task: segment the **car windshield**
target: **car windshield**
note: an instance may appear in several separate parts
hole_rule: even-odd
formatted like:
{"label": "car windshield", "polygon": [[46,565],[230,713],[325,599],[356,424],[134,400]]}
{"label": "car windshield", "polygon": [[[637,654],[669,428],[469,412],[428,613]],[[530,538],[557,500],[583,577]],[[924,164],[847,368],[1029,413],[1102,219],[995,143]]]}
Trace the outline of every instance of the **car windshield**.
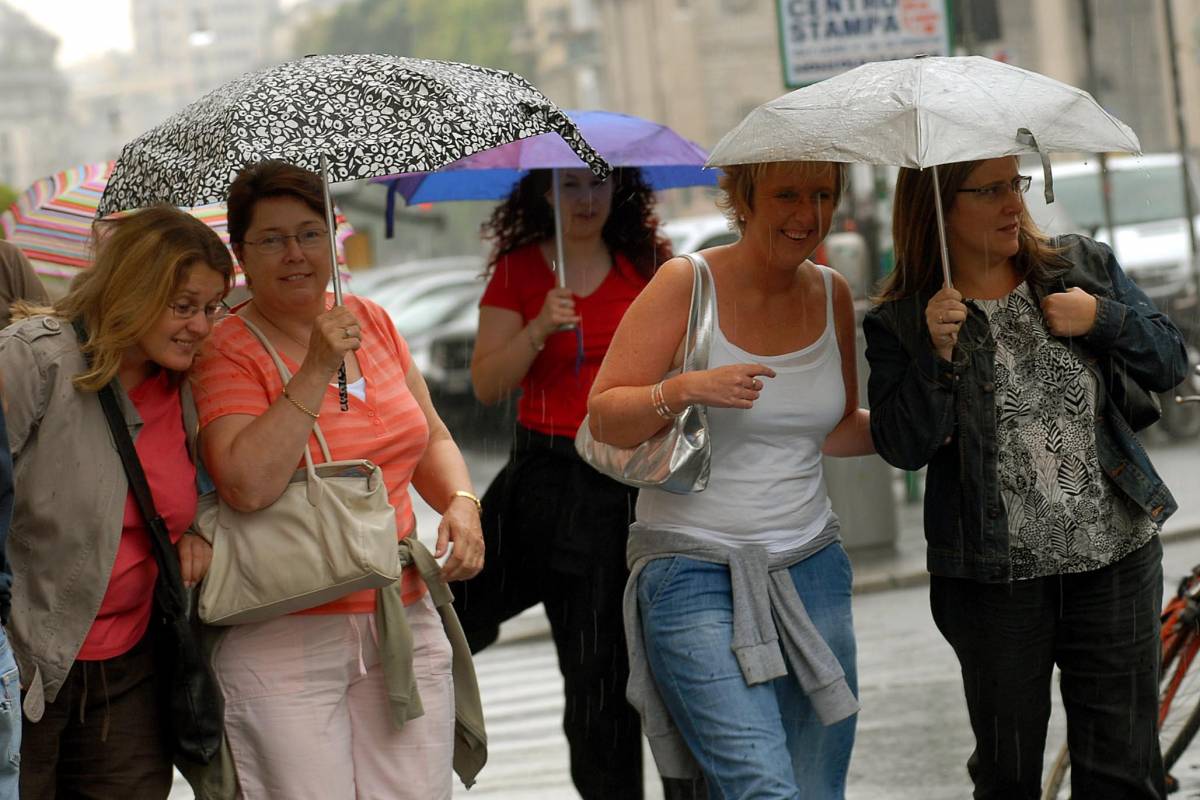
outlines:
{"label": "car windshield", "polygon": [[[1124,170],[1109,170],[1114,224],[1129,225],[1172,219],[1179,219],[1185,216],[1182,193],[1182,177],[1179,169],[1172,164],[1152,167]],[[1093,231],[1104,226],[1104,213],[1101,200],[1100,179],[1098,172],[1067,176],[1055,176],[1053,183],[1056,197],[1080,228]]]}

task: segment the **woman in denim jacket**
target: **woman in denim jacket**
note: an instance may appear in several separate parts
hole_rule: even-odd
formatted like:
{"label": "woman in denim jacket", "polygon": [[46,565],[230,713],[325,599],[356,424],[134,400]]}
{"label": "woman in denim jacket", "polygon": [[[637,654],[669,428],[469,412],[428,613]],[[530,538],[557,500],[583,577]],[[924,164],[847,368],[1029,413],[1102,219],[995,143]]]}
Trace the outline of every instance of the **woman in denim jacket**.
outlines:
{"label": "woman in denim jacket", "polygon": [[1125,275],[1108,247],[1078,235],[1051,241],[1036,228],[1022,201],[1030,179],[1019,175],[1016,157],[946,165],[939,169],[953,286],[942,286],[931,171],[901,170],[894,203],[895,267],[865,323],[872,431],[880,455],[899,468],[915,470],[927,465],[925,519],[933,619],[958,656],[976,747],[967,764],[978,798],[1039,798],[1053,666],[1060,666],[1075,798],[1160,798],[1165,792],[1156,728],[1159,619],[1162,589],[1160,525],[1177,507],[1132,432],[1154,420],[1148,391],[1167,391],[1183,379],[1187,365],[1181,333]]}

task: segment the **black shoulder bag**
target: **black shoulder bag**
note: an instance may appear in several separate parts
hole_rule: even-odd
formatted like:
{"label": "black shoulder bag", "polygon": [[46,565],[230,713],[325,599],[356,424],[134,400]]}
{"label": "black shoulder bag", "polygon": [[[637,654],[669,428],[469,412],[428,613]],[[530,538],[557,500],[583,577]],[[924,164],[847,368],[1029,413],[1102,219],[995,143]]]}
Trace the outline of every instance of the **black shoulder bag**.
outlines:
{"label": "black shoulder bag", "polygon": [[159,572],[154,592],[154,614],[152,624],[157,623],[156,649],[157,663],[162,670],[163,700],[176,753],[192,761],[206,765],[217,755],[223,737],[223,697],[201,649],[192,617],[190,598],[182,583],[178,554],[171,542],[166,524],[156,510],[152,495],[111,383],[99,391],[99,398],[119,452],[132,490],[148,529]]}

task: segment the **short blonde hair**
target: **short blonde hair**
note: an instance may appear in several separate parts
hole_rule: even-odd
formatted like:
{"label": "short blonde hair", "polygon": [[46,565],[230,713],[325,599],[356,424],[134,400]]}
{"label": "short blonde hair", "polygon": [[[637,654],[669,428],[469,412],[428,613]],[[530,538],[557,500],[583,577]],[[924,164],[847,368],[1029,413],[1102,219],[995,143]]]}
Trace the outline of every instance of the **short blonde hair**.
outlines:
{"label": "short blonde hair", "polygon": [[723,166],[718,182],[722,195],[716,202],[729,221],[731,229],[735,229],[740,233],[744,232],[746,214],[753,211],[753,195],[757,184],[770,174],[781,172],[795,175],[802,181],[833,169],[835,176],[835,209],[843,193],[848,179],[847,164],[839,162],[787,161],[783,162],[764,162]]}
{"label": "short blonde hair", "polygon": [[93,265],[75,277],[67,294],[46,311],[69,321],[81,320],[88,333],[80,348],[92,358],[91,368],[72,379],[78,389],[97,392],[117,375],[124,352],[150,331],[173,296],[185,282],[192,266],[204,265],[223,275],[225,292],[232,286],[234,271],[232,256],[213,230],[194,217],[171,206],[158,206],[96,223],[94,230],[96,255]]}

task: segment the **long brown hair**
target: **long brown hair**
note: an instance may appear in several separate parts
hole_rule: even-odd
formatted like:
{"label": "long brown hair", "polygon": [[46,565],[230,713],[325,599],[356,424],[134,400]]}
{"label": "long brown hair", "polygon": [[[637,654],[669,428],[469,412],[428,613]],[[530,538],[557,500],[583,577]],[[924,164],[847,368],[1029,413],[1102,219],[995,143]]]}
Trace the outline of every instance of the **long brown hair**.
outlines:
{"label": "long brown hair", "polygon": [[[672,257],[670,242],[659,230],[659,221],[654,212],[655,197],[638,168],[616,168],[609,180],[615,181],[610,214],[600,234],[610,253],[624,255],[642,276],[649,279],[660,264]],[[544,197],[551,187],[552,170],[533,170],[522,178],[506,200],[494,210],[491,216],[482,226],[483,236],[494,240],[494,245],[488,261],[489,274],[502,257],[526,245],[553,239],[555,234],[553,210]]]}
{"label": "long brown hair", "polygon": [[[943,281],[932,169],[900,168],[893,200],[893,220],[892,227],[895,267],[882,281],[875,301],[881,303],[925,292],[935,293]],[[1021,277],[1043,282],[1062,265],[1057,249],[1037,226],[1023,203],[1018,230],[1018,250],[1014,263]],[[984,161],[976,160],[938,166],[938,186],[947,218],[954,207],[960,190],[971,174]]]}
{"label": "long brown hair", "polygon": [[212,228],[190,215],[171,206],[157,206],[95,223],[96,256],[93,265],[75,277],[67,294],[49,307],[18,306],[21,316],[45,312],[69,321],[82,320],[89,335],[80,344],[84,353],[91,355],[91,368],[72,379],[78,389],[96,392],[116,376],[124,353],[152,329],[176,292],[185,283],[192,266],[207,266],[222,275],[226,293],[233,284],[234,269],[231,255]]}

